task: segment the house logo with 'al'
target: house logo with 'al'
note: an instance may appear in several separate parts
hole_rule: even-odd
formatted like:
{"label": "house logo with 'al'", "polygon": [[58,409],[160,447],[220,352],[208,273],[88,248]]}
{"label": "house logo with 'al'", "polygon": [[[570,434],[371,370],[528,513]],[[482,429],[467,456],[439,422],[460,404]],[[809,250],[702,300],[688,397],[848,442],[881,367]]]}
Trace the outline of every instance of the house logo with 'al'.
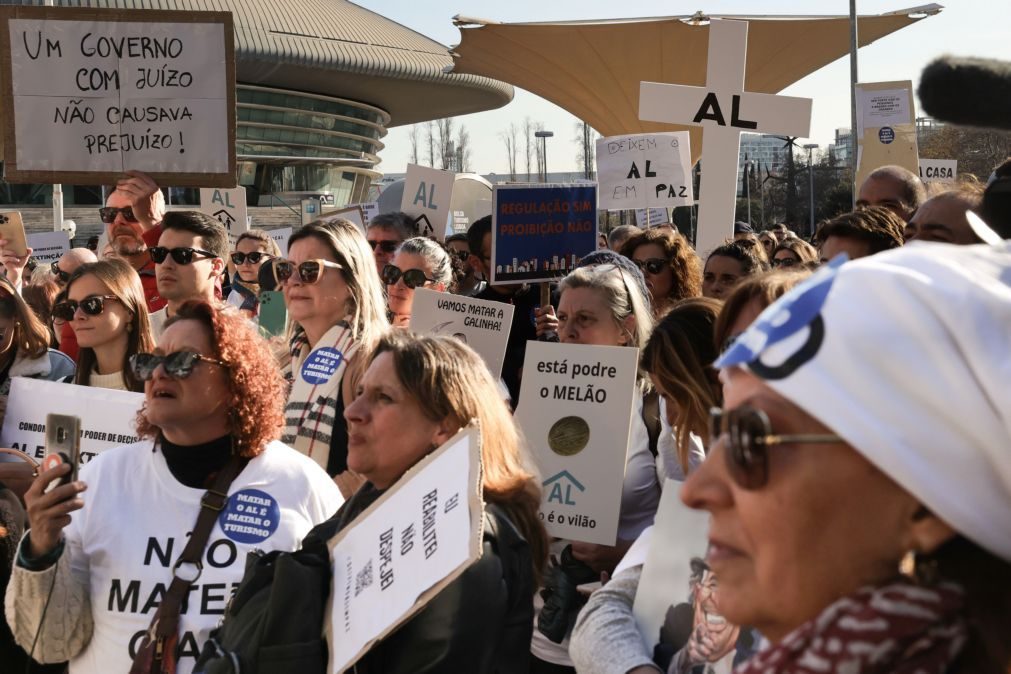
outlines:
{"label": "house logo with 'al'", "polygon": [[225,209],[220,209],[213,214],[213,217],[217,219],[227,230],[231,231],[232,227],[236,220],[232,213]]}
{"label": "house logo with 'al'", "polygon": [[550,503],[555,503],[572,506],[576,505],[573,488],[581,492],[585,492],[585,487],[571,474],[567,470],[563,470],[543,482],[542,485],[546,490],[550,485],[547,501]]}

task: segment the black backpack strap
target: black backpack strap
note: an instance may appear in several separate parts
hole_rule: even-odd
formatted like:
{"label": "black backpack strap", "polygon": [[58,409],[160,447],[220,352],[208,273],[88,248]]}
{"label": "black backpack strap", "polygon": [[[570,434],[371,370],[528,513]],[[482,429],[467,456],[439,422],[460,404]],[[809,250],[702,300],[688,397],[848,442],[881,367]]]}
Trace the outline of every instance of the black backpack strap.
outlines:
{"label": "black backpack strap", "polygon": [[658,442],[662,427],[660,417],[659,394],[655,391],[651,391],[643,396],[642,418],[648,433],[650,453],[655,457],[658,455]]}

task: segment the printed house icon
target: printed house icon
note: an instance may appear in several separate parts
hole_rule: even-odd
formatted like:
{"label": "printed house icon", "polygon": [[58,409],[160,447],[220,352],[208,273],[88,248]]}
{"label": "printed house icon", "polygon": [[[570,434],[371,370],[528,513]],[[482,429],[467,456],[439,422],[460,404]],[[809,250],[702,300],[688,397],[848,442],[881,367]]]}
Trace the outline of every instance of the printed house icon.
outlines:
{"label": "printed house icon", "polygon": [[212,214],[226,229],[231,230],[233,225],[236,221],[235,217],[226,209],[221,209]]}
{"label": "printed house icon", "polygon": [[576,505],[573,495],[572,487],[575,487],[580,492],[585,491],[585,487],[572,475],[567,470],[563,470],[543,482],[542,486],[546,488],[551,485],[547,500],[550,503],[558,503],[564,505]]}

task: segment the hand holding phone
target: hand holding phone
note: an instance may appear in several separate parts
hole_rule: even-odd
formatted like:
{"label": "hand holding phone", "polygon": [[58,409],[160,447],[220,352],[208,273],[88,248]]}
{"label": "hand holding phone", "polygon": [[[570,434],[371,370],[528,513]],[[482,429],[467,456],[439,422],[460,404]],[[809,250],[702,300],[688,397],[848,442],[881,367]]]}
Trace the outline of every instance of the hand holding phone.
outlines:
{"label": "hand holding phone", "polygon": [[59,542],[62,530],[71,522],[70,513],[81,508],[84,503],[78,496],[87,486],[77,480],[77,467],[79,456],[80,422],[77,417],[51,414],[47,416],[46,433],[46,455],[38,476],[25,494],[25,498],[31,531],[30,539],[31,543],[30,556],[40,557],[54,549]]}

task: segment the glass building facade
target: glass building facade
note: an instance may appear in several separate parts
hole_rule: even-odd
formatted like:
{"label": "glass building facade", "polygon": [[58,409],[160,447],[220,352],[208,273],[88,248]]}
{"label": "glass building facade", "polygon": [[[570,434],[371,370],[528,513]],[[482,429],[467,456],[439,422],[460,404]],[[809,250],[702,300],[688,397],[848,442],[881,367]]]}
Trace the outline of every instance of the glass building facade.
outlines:
{"label": "glass building facade", "polygon": [[[238,183],[246,188],[248,205],[255,206],[293,204],[297,207],[300,198],[310,195],[331,194],[336,205],[367,201],[371,181],[382,174],[375,169],[391,115],[380,108],[346,99],[258,86],[238,84],[236,88],[236,144]],[[51,187],[47,185],[19,185],[0,182],[0,205],[47,205],[51,203]],[[103,199],[101,186],[63,185],[65,206],[101,205]],[[169,198],[172,204],[195,205],[199,199],[197,189],[171,188]]]}

